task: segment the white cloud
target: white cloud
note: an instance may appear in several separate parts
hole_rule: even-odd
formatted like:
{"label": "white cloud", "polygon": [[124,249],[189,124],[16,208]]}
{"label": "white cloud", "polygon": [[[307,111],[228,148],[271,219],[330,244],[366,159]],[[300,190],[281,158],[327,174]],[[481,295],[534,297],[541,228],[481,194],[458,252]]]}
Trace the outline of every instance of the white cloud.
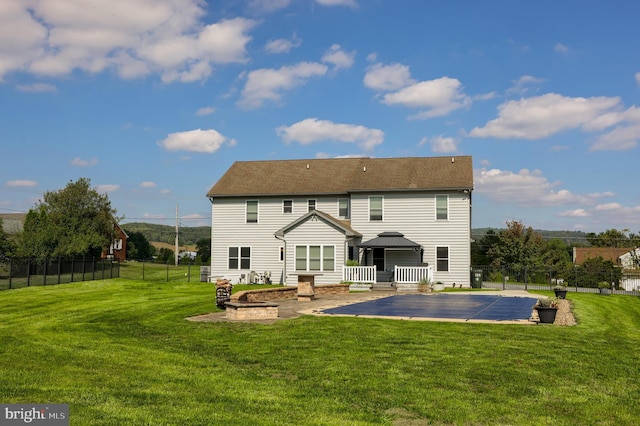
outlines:
{"label": "white cloud", "polygon": [[459,140],[455,138],[451,137],[445,137],[442,135],[440,135],[430,139],[431,149],[434,153],[453,153],[457,151],[457,147]]}
{"label": "white cloud", "polygon": [[17,89],[24,92],[37,93],[52,93],[58,91],[55,85],[44,83],[32,83],[34,84],[18,85],[16,87]]}
{"label": "white cloud", "polygon": [[333,65],[335,70],[350,68],[353,64],[355,60],[356,51],[348,52],[344,51],[339,44],[333,44],[328,50],[322,57],[322,62],[328,63]]}
{"label": "white cloud", "polygon": [[32,180],[11,180],[6,182],[6,186],[9,187],[32,187],[37,186],[37,182]]}
{"label": "white cloud", "polygon": [[295,142],[305,145],[321,141],[334,141],[350,143],[355,143],[362,149],[368,151],[372,150],[376,146],[384,142],[384,132],[378,129],[372,129],[359,125],[335,123],[325,120],[319,120],[316,118],[309,118],[288,126],[281,126],[276,129],[276,132],[283,140],[287,144]]}
{"label": "white cloud", "polygon": [[565,189],[556,189],[560,183],[552,183],[538,170],[532,171],[523,169],[516,173],[507,170],[491,169],[477,169],[473,172],[476,191],[485,195],[493,201],[516,204],[525,207],[558,205],[576,203],[590,205],[594,204],[594,196],[575,194]]}
{"label": "white cloud", "polygon": [[640,85],[640,72],[637,72],[635,75],[635,79],[637,84]]}
{"label": "white cloud", "polygon": [[282,38],[268,41],[265,47],[266,52],[272,54],[287,53],[293,48],[301,46],[302,40],[294,33],[291,39]]}
{"label": "white cloud", "polygon": [[168,151],[186,151],[204,153],[213,153],[219,149],[228,139],[215,130],[211,129],[207,130],[196,129],[196,130],[172,133],[167,136],[164,140],[157,142],[160,146]]}
{"label": "white cloud", "polygon": [[477,137],[516,138],[531,140],[544,138],[562,131],[581,127],[586,128],[599,117],[620,107],[620,98],[614,97],[571,98],[551,93],[540,96],[518,100],[507,101],[498,107],[498,118],[491,120],[483,128],[476,127],[470,132],[470,136]]}
{"label": "white cloud", "polygon": [[140,187],[145,188],[155,188],[156,186],[156,184],[154,182],[150,181],[143,181],[145,182],[141,182]]}
{"label": "white cloud", "polygon": [[618,127],[613,130],[598,137],[594,143],[590,147],[590,151],[599,151],[603,150],[618,151],[628,150],[637,146],[640,139],[640,124]]}
{"label": "white cloud", "polygon": [[71,160],[70,164],[74,166],[83,167],[89,167],[94,165],[98,163],[98,161],[96,158],[92,158],[87,160],[79,158],[80,157],[76,157]]}
{"label": "white cloud", "polygon": [[560,53],[564,54],[569,53],[570,50],[569,47],[561,43],[558,43],[554,45],[554,51]]}
{"label": "white cloud", "polygon": [[290,90],[298,86],[304,85],[309,78],[326,75],[327,71],[327,66],[319,63],[302,62],[292,66],[284,66],[278,69],[260,69],[252,71],[247,75],[247,80],[242,92],[242,98],[238,103],[241,107],[248,108],[257,108],[263,105],[267,101],[280,101],[283,91]]}
{"label": "white cloud", "polygon": [[105,184],[101,185],[97,185],[95,189],[99,192],[104,193],[109,193],[114,192],[120,189],[120,185],[112,184]]}
{"label": "white cloud", "polygon": [[358,6],[357,2],[354,0],[314,0],[319,4],[325,6],[346,6],[354,8]]}
{"label": "white cloud", "polygon": [[576,209],[572,210],[568,210],[563,212],[558,213],[558,216],[563,217],[572,217],[576,218],[581,217],[587,217],[590,215],[589,214],[586,210],[582,209]]}
{"label": "white cloud", "polygon": [[98,73],[111,68],[120,78],[138,78],[154,73],[159,74],[164,82],[179,81],[187,82],[206,79],[211,73],[214,65],[247,61],[245,45],[252,39],[247,33],[256,25],[255,21],[242,18],[229,19],[203,26],[206,3],[196,0],[93,0],[88,8],[85,0],[48,0],[35,2],[3,2],[0,6],[0,79],[12,71],[22,71],[47,76],[64,76],[78,70],[90,73]]}
{"label": "white cloud", "polygon": [[514,86],[506,90],[507,95],[516,94],[521,96],[525,94],[529,90],[529,86],[534,85],[538,85],[546,81],[545,79],[539,78],[529,75],[525,75],[514,81],[513,80]]}
{"label": "white cloud", "polygon": [[462,86],[459,80],[447,77],[443,77],[438,79],[419,82],[403,88],[396,92],[384,95],[382,102],[389,105],[395,105],[397,104],[412,108],[428,108],[428,110],[419,113],[412,117],[420,119],[440,116],[444,116],[452,111],[470,104],[471,100],[462,93]]}
{"label": "white cloud", "polygon": [[204,116],[212,114],[215,112],[215,108],[211,107],[202,107],[197,110],[196,113],[197,116]]}
{"label": "white cloud", "polygon": [[368,67],[367,71],[364,78],[364,85],[369,88],[380,91],[393,91],[413,84],[416,82],[411,77],[410,71],[408,66],[396,63],[388,65],[384,65],[379,62]]}

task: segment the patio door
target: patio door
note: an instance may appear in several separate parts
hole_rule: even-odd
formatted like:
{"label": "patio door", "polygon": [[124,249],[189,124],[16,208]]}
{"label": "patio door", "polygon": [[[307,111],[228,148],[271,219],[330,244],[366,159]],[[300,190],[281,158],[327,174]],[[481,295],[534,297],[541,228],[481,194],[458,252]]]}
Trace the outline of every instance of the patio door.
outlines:
{"label": "patio door", "polygon": [[383,248],[375,247],[377,248],[373,248],[373,263],[376,267],[376,271],[384,271],[385,269],[385,249]]}

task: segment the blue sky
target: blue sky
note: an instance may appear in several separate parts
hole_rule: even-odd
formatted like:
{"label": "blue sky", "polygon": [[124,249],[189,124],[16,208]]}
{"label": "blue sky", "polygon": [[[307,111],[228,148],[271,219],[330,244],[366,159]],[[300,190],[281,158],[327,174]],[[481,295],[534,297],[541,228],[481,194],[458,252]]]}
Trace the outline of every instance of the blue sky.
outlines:
{"label": "blue sky", "polygon": [[504,227],[506,220],[520,220],[537,229],[600,231],[613,228],[640,232],[640,194],[637,181],[640,132],[640,4],[630,1],[574,1],[272,0],[25,0],[0,2],[0,212],[24,212],[33,207],[45,191],[62,189],[68,182],[86,176],[102,192],[106,192],[123,220],[174,224],[177,204],[182,226],[210,225],[210,204],[204,194],[234,161],[362,156],[383,157],[472,155],[474,160],[473,227]]}

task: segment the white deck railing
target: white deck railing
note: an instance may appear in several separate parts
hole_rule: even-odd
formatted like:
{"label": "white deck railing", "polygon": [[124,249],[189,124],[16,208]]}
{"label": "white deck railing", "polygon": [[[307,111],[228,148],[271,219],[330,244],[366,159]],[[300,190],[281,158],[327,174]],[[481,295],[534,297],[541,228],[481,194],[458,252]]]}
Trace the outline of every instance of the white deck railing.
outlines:
{"label": "white deck railing", "polygon": [[343,276],[342,280],[345,282],[362,283],[376,283],[376,266],[343,266]]}
{"label": "white deck railing", "polygon": [[414,267],[398,266],[396,265],[394,269],[394,281],[397,283],[420,283],[423,279],[430,283],[433,281],[433,270],[431,266],[421,267]]}

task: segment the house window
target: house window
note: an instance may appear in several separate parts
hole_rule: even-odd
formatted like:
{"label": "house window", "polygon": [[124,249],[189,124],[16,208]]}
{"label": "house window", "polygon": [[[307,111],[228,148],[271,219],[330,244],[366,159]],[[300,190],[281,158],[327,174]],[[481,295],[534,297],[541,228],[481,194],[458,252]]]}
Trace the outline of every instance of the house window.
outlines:
{"label": "house window", "polygon": [[308,211],[311,211],[316,210],[316,200],[314,199],[309,199],[308,202]]}
{"label": "house window", "polygon": [[257,223],[258,221],[258,201],[256,200],[249,200],[247,201],[246,202],[246,223]]}
{"label": "house window", "polygon": [[289,214],[293,212],[293,200],[283,200],[283,213],[285,214]]}
{"label": "house window", "polygon": [[335,250],[334,246],[326,246],[314,245],[306,246],[302,245],[300,246],[296,246],[296,262],[295,267],[297,271],[335,271]]}
{"label": "house window", "polygon": [[333,271],[335,262],[334,256],[334,252],[335,250],[333,246],[323,246],[323,265],[322,267],[323,271]]}
{"label": "house window", "polygon": [[436,259],[437,271],[442,272],[449,272],[449,247],[436,247]]}
{"label": "house window", "polygon": [[339,199],[338,202],[339,206],[338,207],[339,212],[339,217],[343,218],[348,219],[350,218],[349,199],[345,198],[346,199]]}
{"label": "house window", "polygon": [[448,195],[436,195],[436,220],[448,220]]}
{"label": "house window", "polygon": [[369,201],[370,221],[383,221],[383,196],[369,196]]}
{"label": "house window", "polygon": [[233,270],[242,269],[249,270],[251,267],[251,247],[228,247],[228,269]]}

